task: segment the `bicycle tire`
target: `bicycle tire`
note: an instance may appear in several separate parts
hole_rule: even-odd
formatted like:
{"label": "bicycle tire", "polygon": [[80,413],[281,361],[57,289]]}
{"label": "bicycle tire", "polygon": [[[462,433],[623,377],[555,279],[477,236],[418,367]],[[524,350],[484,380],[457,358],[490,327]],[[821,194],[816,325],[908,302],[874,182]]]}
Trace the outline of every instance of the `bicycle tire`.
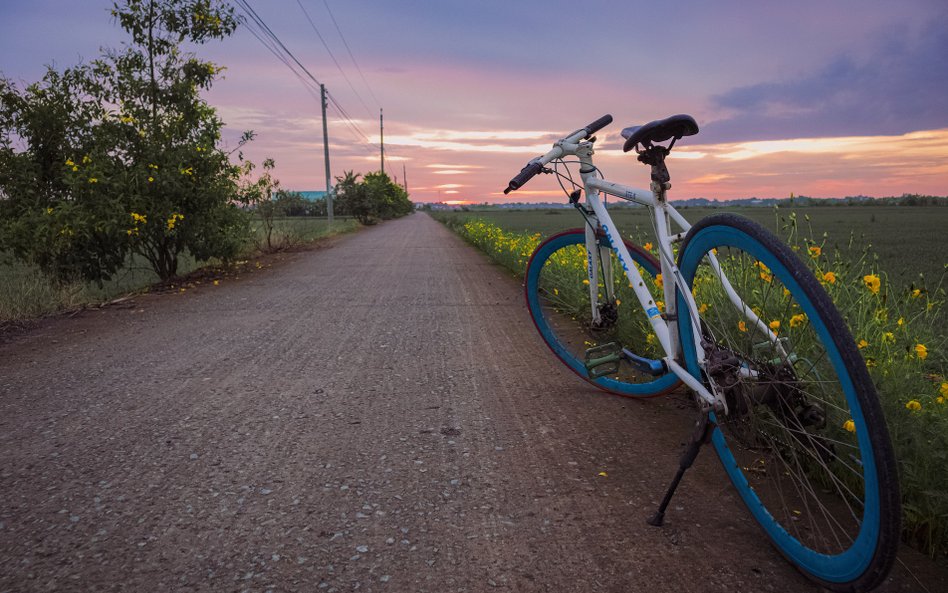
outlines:
{"label": "bicycle tire", "polygon": [[[591,313],[587,286],[581,284],[587,277],[586,264],[585,233],[584,229],[571,229],[549,237],[535,249],[527,266],[524,286],[526,303],[538,332],[551,351],[572,371],[601,390],[618,395],[637,398],[655,397],[672,391],[680,385],[678,378],[667,372],[659,376],[648,375],[634,368],[626,361],[621,361],[619,372],[610,376],[592,377],[585,366],[584,355],[587,349],[621,337],[639,336],[623,345],[637,354],[644,355],[650,327],[644,314],[635,317],[637,302],[613,250],[609,250],[614,263],[616,293],[620,298],[616,309],[617,319],[614,331],[591,330],[588,323]],[[660,269],[657,261],[647,251],[629,242],[625,242],[631,256],[645,278],[653,279]],[[551,299],[560,297],[560,291],[571,294],[570,301],[552,303]],[[660,347],[656,341],[650,349],[653,356],[659,358]],[[599,238],[603,245],[608,245],[608,239],[603,235]],[[627,304],[622,310],[621,300],[626,300]]]}
{"label": "bicycle tire", "polygon": [[[678,257],[681,274],[704,310],[699,329],[708,362],[703,370],[698,366],[694,333],[683,295],[678,292],[679,330],[686,369],[699,380],[715,382],[726,395],[730,413],[715,417],[711,441],[738,494],[780,553],[809,578],[834,591],[868,591],[882,582],[895,560],[900,534],[900,504],[896,462],[878,398],[865,363],[844,320],[815,276],[787,245],[756,223],[731,213],[709,216],[689,230]],[[784,354],[759,326],[747,320],[735,322],[728,310],[744,315],[728,301],[711,302],[717,289],[725,290],[707,255],[712,250],[727,278],[746,305],[776,334]]]}

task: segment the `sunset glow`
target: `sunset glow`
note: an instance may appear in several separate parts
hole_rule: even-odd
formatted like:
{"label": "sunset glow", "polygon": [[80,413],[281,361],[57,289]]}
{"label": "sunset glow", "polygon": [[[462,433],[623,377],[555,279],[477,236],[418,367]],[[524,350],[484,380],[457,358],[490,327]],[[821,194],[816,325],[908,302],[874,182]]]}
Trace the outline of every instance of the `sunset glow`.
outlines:
{"label": "sunset glow", "polygon": [[[693,114],[702,131],[678,142],[668,162],[673,181],[672,199],[810,196],[948,194],[948,83],[943,75],[948,46],[948,14],[938,2],[861,0],[767,4],[748,11],[744,3],[614,4],[602,9],[594,25],[595,42],[579,53],[561,41],[578,36],[573,4],[486,2],[474,6],[460,0],[446,0],[433,8],[382,1],[371,6],[327,0],[362,71],[357,72],[322,3],[304,2],[336,56],[336,66],[293,1],[253,4],[283,42],[327,88],[346,114],[332,106],[328,119],[331,177],[351,171],[363,174],[381,168],[379,108],[384,108],[385,171],[408,187],[412,200],[466,202],[556,201],[566,199],[553,176],[539,176],[523,189],[504,197],[502,190],[530,159],[548,150],[553,141],[608,112],[616,121],[598,134],[595,161],[607,178],[636,187],[648,187],[648,170],[621,150],[620,129],[678,113]],[[199,47],[201,55],[227,68],[207,96],[224,122],[224,147],[234,149],[243,130],[254,130],[257,138],[241,150],[251,160],[276,159],[275,173],[285,189],[326,189],[322,123],[319,101],[244,27],[229,39]],[[42,76],[44,63],[64,67],[95,58],[101,46],[117,47],[123,39],[108,15],[111,0],[26,2],[0,6],[0,73],[16,81],[33,82]],[[677,49],[656,59],[628,29],[636,22],[675,22],[665,41]],[[557,52],[537,52],[537,47],[562,48]]]}

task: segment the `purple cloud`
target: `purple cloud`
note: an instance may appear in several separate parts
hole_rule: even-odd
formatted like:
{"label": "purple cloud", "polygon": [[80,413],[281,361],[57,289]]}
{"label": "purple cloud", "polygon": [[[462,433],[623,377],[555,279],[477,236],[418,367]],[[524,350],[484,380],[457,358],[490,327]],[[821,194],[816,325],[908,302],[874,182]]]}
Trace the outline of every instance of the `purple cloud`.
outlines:
{"label": "purple cloud", "polygon": [[861,135],[894,135],[919,130],[948,127],[948,22],[948,11],[942,11],[916,36],[905,36],[903,31],[888,31],[878,35],[879,40],[870,54],[864,57],[838,56],[819,71],[797,79],[763,83],[739,87],[711,98],[715,107],[729,113],[726,119],[711,122],[702,129],[702,141],[710,142]]}

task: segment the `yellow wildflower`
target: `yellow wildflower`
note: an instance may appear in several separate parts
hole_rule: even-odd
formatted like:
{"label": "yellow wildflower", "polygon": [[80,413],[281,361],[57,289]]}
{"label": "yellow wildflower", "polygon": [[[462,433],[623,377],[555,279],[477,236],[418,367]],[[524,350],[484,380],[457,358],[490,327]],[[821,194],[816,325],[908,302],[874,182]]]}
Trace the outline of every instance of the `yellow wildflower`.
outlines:
{"label": "yellow wildflower", "polygon": [[77,172],[79,168],[77,167],[79,166],[73,166],[72,169],[73,172]]}
{"label": "yellow wildflower", "polygon": [[214,286],[218,286],[220,283],[220,281],[218,280],[214,280],[213,283]]}
{"label": "yellow wildflower", "polygon": [[900,327],[902,327],[905,323],[904,318],[900,317],[897,321],[897,325]]}
{"label": "yellow wildflower", "polygon": [[912,411],[918,411],[922,409],[921,403],[917,400],[912,399],[904,405],[908,409]]}
{"label": "yellow wildflower", "polygon": [[97,178],[93,177],[92,177],[88,180],[90,184],[94,184],[98,182]]}
{"label": "yellow wildflower", "polygon": [[942,382],[940,386],[940,394],[945,397],[948,397],[948,382]]}
{"label": "yellow wildflower", "polygon": [[65,162],[65,165],[68,166],[72,167],[75,166],[75,163],[69,159],[68,158]]}
{"label": "yellow wildflower", "polygon": [[922,292],[921,289],[914,289],[911,294],[912,297],[914,298],[918,298],[920,297]]}
{"label": "yellow wildflower", "polygon": [[738,329],[742,332],[747,332],[747,327],[745,321],[741,320],[738,324]]}
{"label": "yellow wildflower", "polygon": [[928,353],[927,351],[927,347],[920,343],[915,345],[914,350],[919,359],[923,360],[927,357]]}
{"label": "yellow wildflower", "polygon": [[772,280],[772,275],[764,271],[761,271],[759,275],[760,275],[760,278],[766,282],[770,283]]}
{"label": "yellow wildflower", "polygon": [[583,279],[582,283],[585,285],[589,285],[590,283],[591,282],[587,279]]}
{"label": "yellow wildflower", "polygon": [[775,333],[773,334],[777,334],[779,329],[782,323],[778,320],[772,320],[768,325],[770,329]]}
{"label": "yellow wildflower", "polygon": [[823,274],[822,278],[823,282],[831,284],[835,284],[837,278],[835,272],[830,271]]}
{"label": "yellow wildflower", "polygon": [[857,343],[857,348],[862,349],[868,346],[870,344],[864,339],[860,339]]}
{"label": "yellow wildflower", "polygon": [[895,341],[895,337],[893,333],[891,332],[885,332],[882,337],[882,343],[892,343]]}
{"label": "yellow wildflower", "polygon": [[843,428],[849,432],[855,432],[855,424],[853,420],[850,419],[843,423]]}
{"label": "yellow wildflower", "polygon": [[790,327],[793,328],[799,327],[801,325],[806,321],[806,315],[802,313],[794,315],[790,318]]}
{"label": "yellow wildflower", "polygon": [[53,208],[51,207],[47,207],[46,209],[46,213],[47,215],[51,215],[53,212]]}
{"label": "yellow wildflower", "polygon": [[149,183],[154,182],[154,177],[149,176],[148,179],[148,181]]}
{"label": "yellow wildflower", "polygon": [[699,314],[703,314],[709,309],[709,305],[707,303],[703,303],[699,306],[698,310]]}
{"label": "yellow wildflower", "polygon": [[653,246],[654,245],[650,242],[646,242],[643,247],[644,247],[645,250],[650,251],[652,250]]}
{"label": "yellow wildflower", "polygon": [[655,277],[655,285],[659,288],[663,288],[663,283],[662,274],[657,274]]}
{"label": "yellow wildflower", "polygon": [[659,311],[663,311],[664,309],[664,305],[663,301],[655,301],[655,304]]}
{"label": "yellow wildflower", "polygon": [[657,339],[655,335],[655,334],[650,333],[646,336],[646,340],[647,344],[651,344],[650,345],[655,343]]}
{"label": "yellow wildflower", "polygon": [[174,230],[177,221],[185,219],[183,215],[178,213],[173,213],[166,221],[167,226],[167,230],[170,231]]}
{"label": "yellow wildflower", "polygon": [[808,250],[810,257],[815,259],[819,257],[820,256],[822,252],[821,247],[813,245],[815,246],[809,246]]}
{"label": "yellow wildflower", "polygon": [[865,275],[863,278],[865,286],[874,294],[876,294],[879,292],[881,285],[881,281],[879,276],[873,274],[871,275]]}

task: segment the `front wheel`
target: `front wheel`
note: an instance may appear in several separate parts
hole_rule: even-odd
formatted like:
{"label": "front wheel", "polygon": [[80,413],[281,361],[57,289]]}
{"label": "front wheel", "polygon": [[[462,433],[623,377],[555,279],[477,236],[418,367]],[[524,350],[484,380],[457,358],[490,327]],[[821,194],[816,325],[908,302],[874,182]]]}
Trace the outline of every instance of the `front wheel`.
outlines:
{"label": "front wheel", "polygon": [[866,591],[883,581],[895,558],[900,532],[900,503],[895,460],[880,404],[865,364],[845,323],[814,275],[787,246],[758,224],[737,215],[723,214],[705,218],[690,230],[681,248],[679,268],[696,301],[702,323],[691,322],[684,296],[678,294],[679,330],[686,368],[694,377],[711,384],[725,397],[729,412],[715,415],[712,443],[739,495],[780,552],[808,577],[835,591]]}
{"label": "front wheel", "polygon": [[[598,270],[597,308],[599,320],[593,319],[588,276],[589,262],[583,229],[573,229],[550,237],[535,250],[527,267],[525,283],[526,302],[532,318],[543,340],[563,363],[581,377],[606,392],[631,397],[650,397],[664,394],[676,388],[681,383],[673,374],[665,372],[646,372],[631,363],[629,358],[619,356],[611,372],[600,376],[589,368],[589,358],[604,355],[608,351],[633,353],[657,366],[664,355],[645,314],[641,310],[618,259],[605,236],[599,236],[601,260]],[[644,279],[657,295],[656,277],[660,264],[646,251],[626,241],[626,247]]]}

